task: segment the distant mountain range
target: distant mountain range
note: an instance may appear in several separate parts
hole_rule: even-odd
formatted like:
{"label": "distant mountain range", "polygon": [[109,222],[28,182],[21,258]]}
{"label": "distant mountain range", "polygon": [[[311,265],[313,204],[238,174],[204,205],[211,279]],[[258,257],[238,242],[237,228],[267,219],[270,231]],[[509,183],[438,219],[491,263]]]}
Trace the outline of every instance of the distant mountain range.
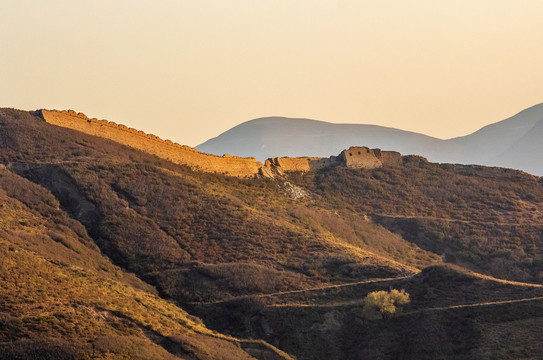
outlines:
{"label": "distant mountain range", "polygon": [[425,156],[432,162],[474,164],[512,168],[543,176],[543,161],[540,155],[543,151],[543,104],[538,104],[502,121],[486,126],[475,132],[465,136],[444,140],[418,133],[374,125],[358,124],[338,124],[307,119],[276,117],[261,118],[245,122],[197,146],[196,150],[217,155],[227,154],[241,156],[253,156],[262,161],[267,158],[281,156],[315,156],[326,157],[337,154],[348,146],[359,145],[397,151],[403,154],[415,154]]}

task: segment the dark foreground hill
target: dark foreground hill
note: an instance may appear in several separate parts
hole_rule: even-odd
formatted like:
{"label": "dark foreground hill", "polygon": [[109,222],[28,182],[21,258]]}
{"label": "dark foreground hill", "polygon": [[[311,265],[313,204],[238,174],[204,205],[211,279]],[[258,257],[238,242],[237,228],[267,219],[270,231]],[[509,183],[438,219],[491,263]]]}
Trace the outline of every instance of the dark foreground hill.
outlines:
{"label": "dark foreground hill", "polygon": [[[444,266],[427,267],[418,275],[407,278],[365,282],[298,292],[271,294],[267,296],[242,298],[220,303],[196,305],[194,311],[209,319],[209,325],[229,333],[247,336],[258,336],[278,345],[302,359],[535,359],[543,357],[543,349],[539,340],[542,328],[543,288],[524,284],[516,284],[483,277],[454,267]],[[404,289],[411,294],[412,302],[398,314],[388,320],[369,318],[364,315],[362,298],[371,291],[387,290],[391,288]]]}
{"label": "dark foreground hill", "polygon": [[443,140],[412,132],[372,125],[354,124],[335,124],[321,121],[275,117],[257,119],[245,122],[195,147],[200,151],[218,155],[227,154],[243,156],[253,156],[262,161],[267,158],[279,156],[329,156],[353,145],[360,145],[398,151],[403,154],[414,154],[424,156],[434,162],[449,163],[474,164],[504,167],[518,169],[537,175],[543,175],[543,163],[539,155],[543,150],[540,140],[543,136],[543,103],[527,109],[505,120],[486,126],[472,134],[447,140]]}
{"label": "dark foreground hill", "polygon": [[[1,262],[0,273],[0,345],[11,358],[33,358],[38,352],[45,358],[131,358],[242,359],[251,356],[262,359],[289,358],[268,342],[302,359],[392,359],[405,352],[405,358],[499,358],[540,357],[542,348],[535,341],[523,354],[515,343],[500,341],[510,335],[531,339],[538,335],[540,287],[494,280],[461,270],[435,266],[447,261],[488,275],[524,282],[543,283],[542,230],[543,191],[538,178],[518,171],[482,167],[432,164],[419,157],[405,157],[402,164],[367,170],[336,167],[274,179],[242,179],[194,171],[108,140],[51,125],[29,112],[1,109],[0,114],[0,220]],[[361,299],[372,289],[404,288],[412,294],[412,302],[402,315],[387,321],[369,320],[360,315]],[[207,327],[181,308],[201,317]],[[493,304],[475,309],[466,304]],[[269,342],[239,340],[240,336]]]}

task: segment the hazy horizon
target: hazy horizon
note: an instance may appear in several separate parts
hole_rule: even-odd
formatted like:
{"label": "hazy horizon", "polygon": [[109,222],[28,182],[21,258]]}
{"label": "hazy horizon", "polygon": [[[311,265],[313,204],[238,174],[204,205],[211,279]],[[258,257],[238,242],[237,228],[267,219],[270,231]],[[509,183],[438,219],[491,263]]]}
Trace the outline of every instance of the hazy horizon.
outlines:
{"label": "hazy horizon", "polygon": [[193,147],[247,120],[272,116],[306,118],[335,123],[373,124],[416,132],[443,139],[466,135],[542,102],[543,50],[537,44],[543,40],[543,3],[535,0],[515,1],[385,1],[377,3],[361,1],[268,2],[249,0],[215,1],[167,1],[152,4],[144,1],[96,1],[89,3],[56,0],[45,2],[7,0],[0,5],[0,49],[0,106],[32,110],[40,108],[77,110],[89,116],[115,121]]}

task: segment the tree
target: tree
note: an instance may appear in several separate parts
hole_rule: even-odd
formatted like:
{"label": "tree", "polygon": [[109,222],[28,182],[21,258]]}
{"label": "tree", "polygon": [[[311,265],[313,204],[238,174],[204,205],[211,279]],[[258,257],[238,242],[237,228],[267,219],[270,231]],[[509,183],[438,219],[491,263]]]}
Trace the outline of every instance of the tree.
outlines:
{"label": "tree", "polygon": [[363,312],[366,316],[370,316],[380,313],[382,318],[386,319],[396,313],[396,307],[410,303],[410,295],[403,290],[399,291],[395,289],[388,291],[377,291],[369,293],[364,300],[364,305]]}

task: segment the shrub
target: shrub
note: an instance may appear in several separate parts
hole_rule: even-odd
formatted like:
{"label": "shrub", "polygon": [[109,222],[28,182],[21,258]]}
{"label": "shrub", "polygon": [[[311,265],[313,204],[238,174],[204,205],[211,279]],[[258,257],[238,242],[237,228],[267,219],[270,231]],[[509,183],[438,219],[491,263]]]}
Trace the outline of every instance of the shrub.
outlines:
{"label": "shrub", "polygon": [[388,291],[375,291],[368,294],[364,300],[364,304],[363,313],[370,317],[375,314],[379,313],[384,320],[395,314],[397,309],[396,307],[410,303],[410,295],[403,290],[399,291],[395,289]]}

